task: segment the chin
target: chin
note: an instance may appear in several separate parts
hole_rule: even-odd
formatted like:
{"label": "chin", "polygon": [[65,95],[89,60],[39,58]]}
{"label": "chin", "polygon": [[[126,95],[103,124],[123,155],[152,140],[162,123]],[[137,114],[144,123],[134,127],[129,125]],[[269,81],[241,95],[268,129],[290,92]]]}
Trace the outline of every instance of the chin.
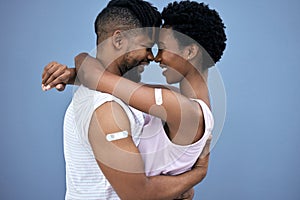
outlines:
{"label": "chin", "polygon": [[173,84],[178,83],[172,80],[166,79],[166,82],[169,84]]}
{"label": "chin", "polygon": [[169,84],[175,84],[180,82],[181,80],[180,79],[176,77],[176,78],[174,77],[170,77],[166,76],[166,82]]}
{"label": "chin", "polygon": [[174,75],[173,73],[168,73],[170,74],[165,73],[164,75],[167,83],[170,84],[176,84],[182,81],[183,77],[183,76],[180,75],[180,76],[177,74]]}
{"label": "chin", "polygon": [[139,72],[131,70],[132,71],[129,71],[123,75],[123,77],[135,82],[138,83],[141,81],[141,74]]}

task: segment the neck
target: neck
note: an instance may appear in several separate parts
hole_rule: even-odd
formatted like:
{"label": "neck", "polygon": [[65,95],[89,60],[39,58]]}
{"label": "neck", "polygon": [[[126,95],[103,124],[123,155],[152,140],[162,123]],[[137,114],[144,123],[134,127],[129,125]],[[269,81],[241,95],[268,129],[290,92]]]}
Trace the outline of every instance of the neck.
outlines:
{"label": "neck", "polygon": [[183,79],[180,83],[180,88],[181,94],[189,98],[201,99],[202,100],[208,105],[210,105],[209,102],[209,96],[207,84],[208,70],[206,70],[202,72],[193,67],[189,72]]}

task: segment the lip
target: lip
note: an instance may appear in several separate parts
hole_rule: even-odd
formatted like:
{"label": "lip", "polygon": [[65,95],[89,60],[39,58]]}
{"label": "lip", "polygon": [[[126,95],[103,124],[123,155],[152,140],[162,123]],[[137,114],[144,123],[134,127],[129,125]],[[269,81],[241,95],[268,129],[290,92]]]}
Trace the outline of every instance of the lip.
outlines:
{"label": "lip", "polygon": [[159,65],[162,69],[162,74],[165,75],[165,73],[168,69],[169,68],[165,65],[161,64]]}
{"label": "lip", "polygon": [[149,65],[149,62],[141,62],[140,65],[145,66]]}
{"label": "lip", "polygon": [[142,73],[144,70],[145,65],[140,65],[138,66],[137,67],[137,71],[140,73]]}
{"label": "lip", "polygon": [[142,73],[144,70],[145,66],[148,66],[149,64],[149,62],[141,62],[137,67],[137,71],[140,73]]}
{"label": "lip", "polygon": [[168,68],[168,66],[163,64],[158,65],[162,68]]}

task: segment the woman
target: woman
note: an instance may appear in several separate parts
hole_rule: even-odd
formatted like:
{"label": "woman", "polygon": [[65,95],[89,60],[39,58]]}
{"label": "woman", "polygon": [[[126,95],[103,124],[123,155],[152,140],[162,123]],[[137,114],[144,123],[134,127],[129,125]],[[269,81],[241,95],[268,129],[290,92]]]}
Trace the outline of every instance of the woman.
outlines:
{"label": "woman", "polygon": [[[221,57],[225,48],[226,36],[224,30],[224,24],[216,11],[212,10],[206,5],[201,3],[185,1],[171,3],[163,9],[162,16],[164,23],[163,28],[160,32],[158,45],[159,51],[154,61],[159,62],[168,83],[179,83],[180,87],[180,94],[161,86],[149,86],[138,84],[105,71],[97,60],[84,54],[82,54],[76,57],[76,67],[81,67],[83,73],[79,75],[80,82],[89,87],[102,92],[110,93],[126,102],[131,106],[151,115],[145,115],[145,124],[140,143],[138,147],[142,154],[145,161],[146,171],[149,175],[164,174],[179,174],[191,168],[200,154],[211,132],[213,125],[213,121],[210,109],[209,93],[206,85],[208,73],[208,68],[214,65]],[[46,85],[49,85],[48,77],[42,82]],[[96,80],[92,77],[96,77],[97,81],[93,82],[90,80]],[[160,151],[153,151],[160,147]],[[156,159],[159,155],[163,159]]]}

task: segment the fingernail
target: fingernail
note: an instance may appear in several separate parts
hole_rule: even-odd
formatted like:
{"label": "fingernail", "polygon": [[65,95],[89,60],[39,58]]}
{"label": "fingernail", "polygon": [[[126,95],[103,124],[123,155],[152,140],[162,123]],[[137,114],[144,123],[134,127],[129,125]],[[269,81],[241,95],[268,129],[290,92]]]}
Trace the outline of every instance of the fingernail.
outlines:
{"label": "fingernail", "polygon": [[48,90],[52,87],[49,85],[48,85],[44,88],[47,90]]}

